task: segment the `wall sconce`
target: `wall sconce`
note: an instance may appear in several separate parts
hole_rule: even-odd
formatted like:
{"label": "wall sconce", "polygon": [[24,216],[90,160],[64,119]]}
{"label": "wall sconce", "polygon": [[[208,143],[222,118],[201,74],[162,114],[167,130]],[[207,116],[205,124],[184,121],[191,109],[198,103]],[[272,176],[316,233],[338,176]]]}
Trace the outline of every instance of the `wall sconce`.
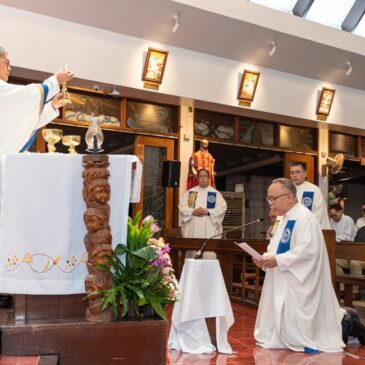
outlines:
{"label": "wall sconce", "polygon": [[162,82],[162,80],[165,68],[168,55],[168,51],[161,50],[150,48],[149,47],[144,67],[142,78],[144,82],[144,87],[146,88],[158,90],[159,86]]}
{"label": "wall sconce", "polygon": [[242,77],[238,94],[239,105],[244,106],[251,106],[251,102],[253,101],[255,94],[260,74],[259,72],[256,72],[244,70]]}
{"label": "wall sconce", "polygon": [[347,76],[348,76],[352,73],[353,67],[352,69],[352,64],[349,60],[346,64],[348,69],[347,70],[345,74]]}
{"label": "wall sconce", "polygon": [[274,40],[272,40],[269,44],[270,47],[269,56],[273,56],[277,50],[277,48],[276,41]]}
{"label": "wall sconce", "polygon": [[335,93],[336,90],[323,87],[320,96],[316,112],[318,121],[319,120],[326,121],[331,109]]}

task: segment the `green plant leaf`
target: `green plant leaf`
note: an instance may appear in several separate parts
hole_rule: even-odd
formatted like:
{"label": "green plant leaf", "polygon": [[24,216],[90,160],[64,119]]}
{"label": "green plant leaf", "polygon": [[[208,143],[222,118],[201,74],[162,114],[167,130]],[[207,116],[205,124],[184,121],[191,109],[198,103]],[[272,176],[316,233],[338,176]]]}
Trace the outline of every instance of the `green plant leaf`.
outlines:
{"label": "green plant leaf", "polygon": [[146,296],[152,306],[154,310],[162,319],[167,320],[166,314],[158,298],[154,295],[150,293],[148,294],[146,294]]}

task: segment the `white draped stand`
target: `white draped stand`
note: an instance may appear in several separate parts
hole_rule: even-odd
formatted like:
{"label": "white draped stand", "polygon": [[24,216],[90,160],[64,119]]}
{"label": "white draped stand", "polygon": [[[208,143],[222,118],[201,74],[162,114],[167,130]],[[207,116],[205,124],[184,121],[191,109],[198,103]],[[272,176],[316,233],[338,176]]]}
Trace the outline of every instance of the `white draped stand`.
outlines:
{"label": "white draped stand", "polygon": [[217,348],[220,353],[232,354],[232,349],[228,341],[228,331],[234,322],[233,314],[230,302],[218,260],[198,260],[188,259],[184,265],[180,281],[181,293],[181,299],[175,303],[172,316],[172,321],[168,344],[168,348],[190,353],[204,353],[216,351],[215,347],[211,342],[205,318],[216,317],[216,334]]}

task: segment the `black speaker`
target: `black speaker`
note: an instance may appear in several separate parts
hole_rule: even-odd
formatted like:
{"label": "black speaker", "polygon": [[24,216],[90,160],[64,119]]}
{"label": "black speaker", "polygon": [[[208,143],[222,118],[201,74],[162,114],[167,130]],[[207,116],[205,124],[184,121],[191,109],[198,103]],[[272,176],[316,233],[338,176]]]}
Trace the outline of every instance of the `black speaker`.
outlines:
{"label": "black speaker", "polygon": [[165,187],[177,187],[179,186],[180,174],[180,169],[181,163],[180,161],[172,160],[167,160],[163,162],[162,175],[162,186]]}

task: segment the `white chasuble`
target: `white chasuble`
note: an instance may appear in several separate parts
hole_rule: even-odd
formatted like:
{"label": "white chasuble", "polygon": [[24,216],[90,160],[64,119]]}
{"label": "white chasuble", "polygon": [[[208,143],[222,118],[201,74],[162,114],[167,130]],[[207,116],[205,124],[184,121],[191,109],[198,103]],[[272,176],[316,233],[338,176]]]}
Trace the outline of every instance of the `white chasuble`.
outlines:
{"label": "white chasuble", "polygon": [[[345,311],[340,308],[332,284],[327,251],[320,225],[314,215],[305,207],[299,203],[282,217],[277,229],[268,246],[268,253],[276,255],[277,266],[271,269],[267,268],[255,326],[254,335],[258,345],[265,348],[286,348],[296,351],[302,351],[306,348],[328,352],[341,352],[345,346],[342,340],[342,327],[341,322]],[[278,246],[288,235],[283,234],[287,227],[288,221],[295,221],[291,234],[288,251],[277,255]]]}
{"label": "white chasuble", "polygon": [[299,202],[308,207],[317,218],[320,224],[322,229],[331,229],[328,214],[328,209],[326,200],[325,200],[321,191],[317,186],[307,181],[300,185],[296,185],[297,193],[297,197]]}
{"label": "white chasuble", "polygon": [[[43,87],[39,84],[31,84],[26,86],[9,84],[1,80],[0,82],[0,157],[6,153],[12,153],[19,152],[30,138],[34,130],[45,125],[58,116],[58,111],[54,110],[49,102],[43,108]],[[49,100],[59,92],[59,86],[56,77],[52,76],[44,82],[48,88],[47,100]]]}
{"label": "white chasuble", "polygon": [[[190,238],[208,238],[223,232],[222,224],[225,214],[227,208],[227,204],[221,194],[214,188],[210,186],[203,188],[197,186],[185,192],[179,204],[180,220],[183,237]],[[209,210],[209,214],[201,217],[195,216],[192,215],[193,210],[200,207],[205,208]]]}

